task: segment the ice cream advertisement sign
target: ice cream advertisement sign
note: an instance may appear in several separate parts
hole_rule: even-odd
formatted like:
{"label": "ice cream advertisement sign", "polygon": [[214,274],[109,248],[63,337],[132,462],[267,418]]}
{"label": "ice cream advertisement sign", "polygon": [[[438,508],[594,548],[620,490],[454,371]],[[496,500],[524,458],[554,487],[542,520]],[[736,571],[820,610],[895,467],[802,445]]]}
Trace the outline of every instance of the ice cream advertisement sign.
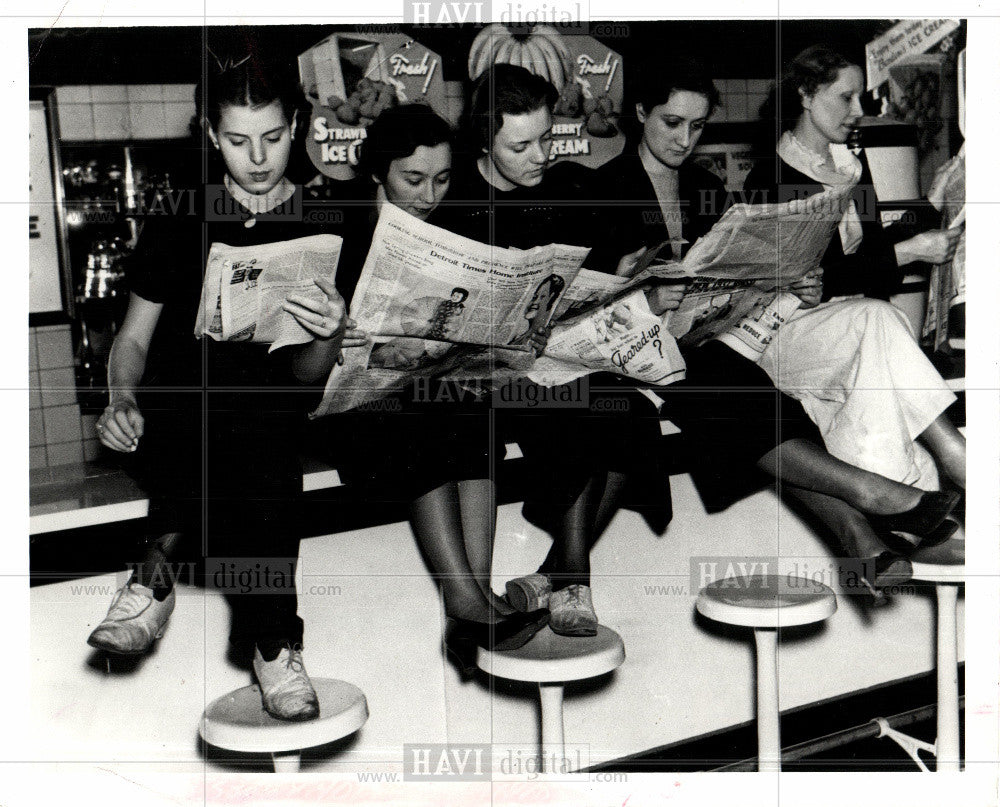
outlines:
{"label": "ice cream advertisement sign", "polygon": [[477,35],[470,49],[468,64],[469,77],[474,80],[493,64],[508,63],[523,67],[548,80],[560,94],[553,115],[551,161],[566,159],[596,168],[621,153],[625,142],[619,126],[623,95],[623,69],[621,56],[589,36],[567,35],[550,26],[536,25],[529,34],[517,33],[504,25],[498,23],[487,26]]}
{"label": "ice cream advertisement sign", "polygon": [[444,117],[447,111],[440,55],[401,34],[373,35],[333,34],[298,56],[300,80],[312,108],[305,148],[314,166],[323,174],[335,179],[346,180],[354,177],[360,148],[366,136],[367,128],[386,109],[404,103],[426,103]]}

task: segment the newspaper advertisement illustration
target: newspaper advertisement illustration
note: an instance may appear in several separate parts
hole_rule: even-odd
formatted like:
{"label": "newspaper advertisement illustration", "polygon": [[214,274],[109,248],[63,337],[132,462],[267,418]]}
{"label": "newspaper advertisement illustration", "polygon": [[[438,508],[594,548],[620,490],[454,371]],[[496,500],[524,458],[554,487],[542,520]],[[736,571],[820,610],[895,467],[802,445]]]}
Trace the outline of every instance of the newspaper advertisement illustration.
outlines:
{"label": "newspaper advertisement illustration", "polygon": [[197,337],[207,336],[217,341],[251,341],[271,344],[271,351],[286,345],[305,343],[315,338],[281,307],[291,292],[321,301],[323,293],[314,282],[319,277],[334,282],[343,240],[339,236],[324,234],[286,241],[249,247],[234,247],[216,242],[210,248],[194,332]]}
{"label": "newspaper advertisement illustration", "polygon": [[543,355],[538,358],[528,374],[529,379],[545,386],[564,384],[591,372],[608,371],[655,385],[664,385],[683,379],[686,368],[674,338],[669,335],[661,318],[651,312],[643,289],[635,289],[623,297],[617,297],[568,322],[561,322],[554,330]]}

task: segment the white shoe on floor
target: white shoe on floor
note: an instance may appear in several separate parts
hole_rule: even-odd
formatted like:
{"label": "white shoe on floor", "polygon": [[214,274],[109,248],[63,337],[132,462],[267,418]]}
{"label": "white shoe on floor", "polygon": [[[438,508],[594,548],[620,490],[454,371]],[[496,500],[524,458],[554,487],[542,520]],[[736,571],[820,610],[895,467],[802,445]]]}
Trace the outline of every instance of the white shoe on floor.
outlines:
{"label": "white shoe on floor", "polygon": [[591,590],[589,586],[575,584],[550,593],[548,606],[551,614],[550,627],[556,633],[568,636],[593,636],[597,634],[598,619],[592,603]]}
{"label": "white shoe on floor", "polygon": [[294,721],[304,721],[319,717],[319,705],[318,698],[304,667],[301,644],[284,646],[273,661],[265,661],[259,649],[255,648],[253,667],[262,692],[263,706],[268,713],[279,719]]}
{"label": "white shoe on floor", "polygon": [[112,653],[127,655],[136,655],[148,652],[155,640],[163,635],[164,628],[175,606],[176,596],[173,589],[163,601],[155,600],[152,589],[131,581],[117,591],[105,619],[92,631],[87,641],[91,646]]}

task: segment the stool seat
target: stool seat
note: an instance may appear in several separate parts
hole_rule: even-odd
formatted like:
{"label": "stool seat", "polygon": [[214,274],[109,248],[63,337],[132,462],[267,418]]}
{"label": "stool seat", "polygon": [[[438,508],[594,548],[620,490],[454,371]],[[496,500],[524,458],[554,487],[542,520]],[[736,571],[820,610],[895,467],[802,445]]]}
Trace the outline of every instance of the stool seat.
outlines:
{"label": "stool seat", "polygon": [[547,625],[520,649],[505,651],[491,651],[480,648],[477,655],[477,667],[495,676],[512,680],[544,683],[580,680],[602,675],[619,667],[625,660],[624,644],[619,634],[603,625],[598,625],[596,637],[573,637],[556,634]]}
{"label": "stool seat", "polygon": [[713,581],[702,589],[697,598],[696,607],[699,612],[710,619],[727,624],[761,628],[775,628],[813,623],[826,619],[836,611],[837,603],[835,593],[826,585],[809,579],[787,575],[750,575]]}
{"label": "stool seat", "polygon": [[259,685],[254,684],[235,690],[211,702],[204,711],[199,727],[199,733],[206,742],[217,747],[243,752],[276,753],[295,751],[335,741],[360,729],[368,718],[367,702],[363,692],[351,683],[335,679],[311,678],[312,683],[317,693],[320,705],[320,716],[313,720],[298,722],[275,719],[263,709]]}
{"label": "stool seat", "polygon": [[965,538],[953,538],[941,544],[917,551],[910,558],[913,569],[912,579],[919,581],[941,583],[959,583],[963,581],[965,570]]}

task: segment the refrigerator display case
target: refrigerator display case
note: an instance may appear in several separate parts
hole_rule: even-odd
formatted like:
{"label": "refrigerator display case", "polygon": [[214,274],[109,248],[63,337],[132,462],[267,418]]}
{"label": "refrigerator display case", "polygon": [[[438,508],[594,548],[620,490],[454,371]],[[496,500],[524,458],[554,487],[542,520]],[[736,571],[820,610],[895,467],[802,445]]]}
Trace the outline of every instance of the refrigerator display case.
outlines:
{"label": "refrigerator display case", "polygon": [[145,218],[171,208],[164,200],[174,194],[178,177],[191,157],[178,140],[135,143],[63,142],[59,150],[62,215],[65,231],[67,284],[72,297],[73,329],[78,399],[84,411],[103,408],[106,402],[107,362],[113,340],[123,320],[128,304],[127,264],[140,240]]}

